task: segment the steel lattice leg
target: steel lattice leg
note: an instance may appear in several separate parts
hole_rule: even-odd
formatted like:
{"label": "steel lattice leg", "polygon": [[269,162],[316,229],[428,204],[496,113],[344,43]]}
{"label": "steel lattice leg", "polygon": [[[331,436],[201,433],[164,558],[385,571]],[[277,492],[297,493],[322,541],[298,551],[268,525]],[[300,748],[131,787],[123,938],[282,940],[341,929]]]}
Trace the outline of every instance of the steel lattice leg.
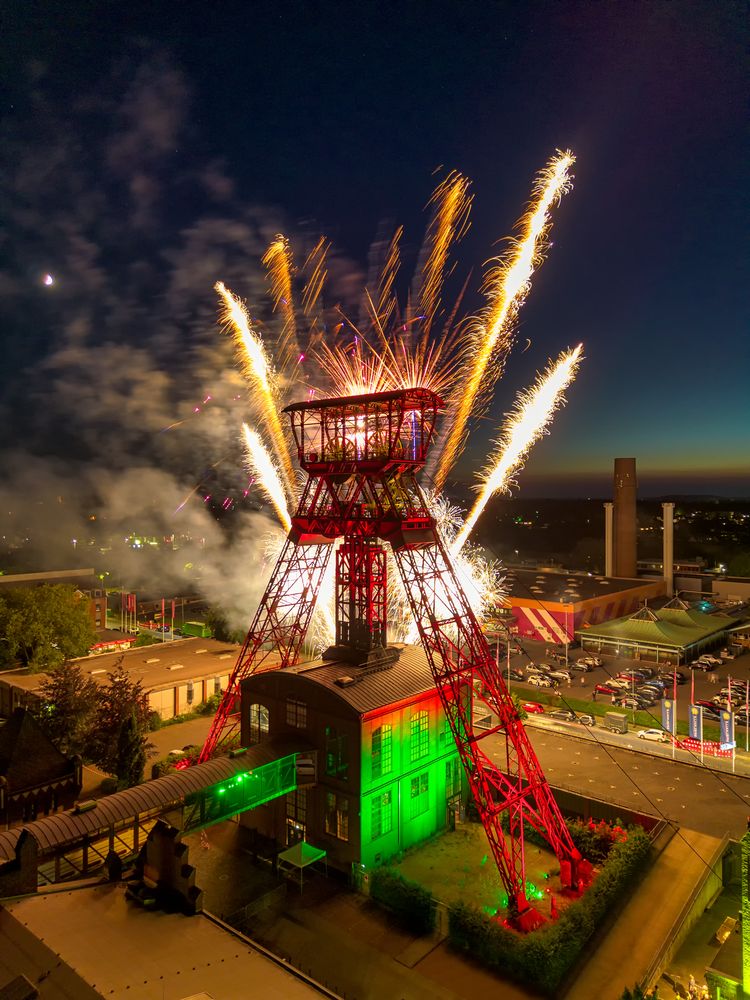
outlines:
{"label": "steel lattice leg", "polygon": [[[437,535],[433,545],[411,549],[405,546],[394,551],[399,570],[461,759],[494,856],[509,898],[510,909],[516,916],[529,909],[525,889],[523,826],[526,819],[545,837],[572,880],[579,857],[502,678],[498,676],[490,649]],[[485,689],[484,699],[498,718],[498,724],[488,731],[473,731],[471,706],[465,700],[472,697],[474,676],[480,678]],[[480,743],[490,735],[505,735],[505,767],[501,770],[484,752]],[[502,834],[501,813],[508,811],[509,836]]]}
{"label": "steel lattice leg", "polygon": [[329,544],[298,545],[289,537],[277,561],[235,666],[208,736],[199,757],[199,763],[209,759],[216,751],[237,729],[239,722],[235,712],[240,692],[239,687],[241,680],[260,670],[281,668],[296,662],[311,620],[320,586],[333,546]]}

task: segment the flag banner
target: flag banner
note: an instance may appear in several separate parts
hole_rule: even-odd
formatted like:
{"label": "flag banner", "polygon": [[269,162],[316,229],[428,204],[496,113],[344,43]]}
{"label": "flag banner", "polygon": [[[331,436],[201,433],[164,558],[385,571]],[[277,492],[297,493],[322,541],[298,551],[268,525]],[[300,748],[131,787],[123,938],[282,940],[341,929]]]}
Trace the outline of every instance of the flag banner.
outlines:
{"label": "flag banner", "polygon": [[670,733],[674,733],[674,715],[676,704],[675,700],[664,698],[661,703],[662,728]]}
{"label": "flag banner", "polygon": [[688,717],[689,727],[689,737],[696,740],[702,741],[703,737],[703,716],[702,707],[691,704],[689,707]]}
{"label": "flag banner", "polygon": [[733,748],[735,744],[734,739],[734,716],[732,712],[723,709],[720,713],[720,741],[722,749],[729,749]]}

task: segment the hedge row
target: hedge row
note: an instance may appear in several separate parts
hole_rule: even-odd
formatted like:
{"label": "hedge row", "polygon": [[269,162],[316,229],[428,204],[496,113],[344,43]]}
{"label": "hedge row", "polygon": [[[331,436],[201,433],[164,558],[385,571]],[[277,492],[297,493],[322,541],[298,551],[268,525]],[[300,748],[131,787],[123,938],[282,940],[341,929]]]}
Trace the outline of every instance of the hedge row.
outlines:
{"label": "hedge row", "polygon": [[436,912],[431,893],[418,884],[407,880],[391,869],[381,868],[372,871],[370,883],[370,895],[373,900],[390,910],[398,920],[409,930],[416,934],[427,934],[435,928]]}
{"label": "hedge row", "polygon": [[594,883],[582,897],[568,906],[557,919],[532,934],[521,936],[509,930],[477,908],[460,902],[449,909],[449,941],[456,949],[471,953],[472,958],[514,980],[537,989],[549,996],[554,996],[581,953],[586,943],[606,913],[614,907],[632,887],[633,880],[644,867],[650,850],[650,842],[647,833],[639,828],[632,828],[626,839],[613,843],[607,859]]}

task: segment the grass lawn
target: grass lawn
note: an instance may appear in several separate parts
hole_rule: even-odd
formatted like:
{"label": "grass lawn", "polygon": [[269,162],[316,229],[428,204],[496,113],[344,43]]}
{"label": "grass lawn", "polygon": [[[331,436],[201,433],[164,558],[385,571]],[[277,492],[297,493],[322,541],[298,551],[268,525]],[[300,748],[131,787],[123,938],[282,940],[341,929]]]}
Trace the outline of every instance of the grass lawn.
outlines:
{"label": "grass lawn", "polygon": [[[421,845],[406,854],[401,861],[392,865],[404,877],[419,884],[431,892],[438,901],[448,904],[460,901],[474,905],[493,915],[498,911],[505,911],[507,904],[506,894],[481,824],[467,821],[453,831],[447,832],[427,844]],[[550,893],[554,894],[558,910],[564,909],[568,900],[561,892],[558,862],[552,851],[527,842],[525,848],[527,896],[546,916],[549,912],[549,898],[533,899],[538,890],[544,898]]]}

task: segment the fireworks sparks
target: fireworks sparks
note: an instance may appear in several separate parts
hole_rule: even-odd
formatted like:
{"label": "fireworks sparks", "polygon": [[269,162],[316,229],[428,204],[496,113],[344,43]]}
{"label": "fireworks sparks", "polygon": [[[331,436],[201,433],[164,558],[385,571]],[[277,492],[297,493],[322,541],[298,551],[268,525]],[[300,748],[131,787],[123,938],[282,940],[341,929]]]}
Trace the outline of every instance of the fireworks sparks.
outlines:
{"label": "fireworks sparks", "polygon": [[284,324],[278,350],[279,362],[282,368],[286,366],[290,359],[298,357],[300,353],[297,337],[292,285],[292,277],[294,269],[292,251],[288,239],[280,233],[269,246],[262,258],[262,262],[267,268],[271,284],[273,309],[283,314]]}
{"label": "fireworks sparks", "polygon": [[287,496],[292,496],[294,492],[293,485],[296,481],[286,437],[282,427],[274,395],[272,370],[262,341],[252,328],[243,303],[220,281],[214,285],[225,305],[223,321],[232,328],[236,345],[242,360],[243,374],[257,390],[258,406],[272,440],[274,449],[280,462]]}
{"label": "fireworks sparks", "polygon": [[435,212],[427,233],[427,243],[429,247],[429,254],[422,273],[422,281],[419,297],[421,311],[424,315],[422,334],[427,336],[439,307],[442,288],[446,273],[449,248],[464,236],[469,226],[469,215],[472,199],[469,190],[470,183],[467,178],[453,170],[434,191],[429,204],[435,207]]}
{"label": "fireworks sparks", "polygon": [[284,490],[279,474],[259,434],[243,422],[242,428],[245,440],[248,463],[252,473],[256,478],[258,484],[274,508],[281,524],[287,533],[291,527],[291,522]]}
{"label": "fireworks sparks", "polygon": [[[546,237],[550,224],[550,210],[571,185],[570,171],[575,159],[569,151],[557,155],[540,175],[535,186],[531,207],[520,223],[521,232],[507,258],[499,260],[487,275],[484,288],[489,298],[488,307],[478,320],[474,331],[475,341],[474,354],[469,365],[450,419],[435,478],[437,487],[442,488],[448,473],[455,461],[464,437],[468,420],[479,399],[486,395],[500,373],[512,340],[512,324],[528,293],[534,269],[542,261],[547,245]],[[494,369],[492,379],[485,376],[492,362]]]}
{"label": "fireworks sparks", "polygon": [[507,488],[513,474],[517,471],[534,442],[546,432],[555,412],[565,401],[564,393],[575,377],[581,360],[582,344],[575,349],[561,354],[554,365],[550,363],[531,389],[518,395],[516,404],[498,441],[497,451],[481,475],[482,482],[479,495],[468,517],[451,545],[451,554],[458,554],[491,496],[502,489]]}
{"label": "fireworks sparks", "polygon": [[[306,345],[300,351],[293,296],[295,275],[291,248],[285,236],[277,236],[262,258],[270,276],[273,309],[283,316],[284,326],[275,353],[285,391],[308,397],[355,396],[423,385],[450,400],[434,482],[440,489],[463,444],[469,419],[483,411],[513,343],[513,323],[528,293],[533,273],[547,252],[551,210],[570,186],[571,153],[558,153],[538,177],[530,206],[508,253],[488,270],[483,287],[488,301],[484,311],[470,322],[455,319],[469,279],[449,310],[442,306],[451,248],[466,233],[472,199],[468,180],[454,170],[439,184],[428,203],[433,212],[421,254],[422,265],[405,308],[400,311],[396,289],[401,263],[402,227],[395,230],[381,266],[365,295],[358,328],[338,307],[328,320],[323,301],[330,243],[322,236],[309,254],[297,278],[301,286],[300,315],[307,319]],[[530,390],[519,395],[490,462],[483,471],[477,499],[463,525],[458,511],[434,493],[428,499],[440,535],[451,554],[459,582],[480,620],[503,596],[497,565],[487,563],[478,549],[465,543],[490,497],[510,483],[536,440],[545,433],[577,371],[583,349],[579,346],[551,363]],[[220,282],[215,286],[224,303],[223,321],[231,327],[260,425],[278,461],[272,458],[259,434],[243,423],[248,460],[256,483],[272,505],[285,532],[290,530],[296,483],[288,441],[281,420],[277,381],[260,335],[252,326],[242,302]],[[333,643],[335,633],[333,565],[321,585],[313,625],[314,643],[321,648]],[[417,638],[407,596],[395,585],[389,600],[388,618],[390,631],[407,642]],[[396,585],[400,577],[391,559],[390,578]],[[313,362],[317,363],[320,380],[316,385]],[[433,334],[440,319],[442,333]]]}
{"label": "fireworks sparks", "polygon": [[305,315],[310,316],[315,313],[327,276],[327,256],[330,249],[330,242],[322,235],[306,259],[303,269],[308,276],[302,294],[302,307]]}

